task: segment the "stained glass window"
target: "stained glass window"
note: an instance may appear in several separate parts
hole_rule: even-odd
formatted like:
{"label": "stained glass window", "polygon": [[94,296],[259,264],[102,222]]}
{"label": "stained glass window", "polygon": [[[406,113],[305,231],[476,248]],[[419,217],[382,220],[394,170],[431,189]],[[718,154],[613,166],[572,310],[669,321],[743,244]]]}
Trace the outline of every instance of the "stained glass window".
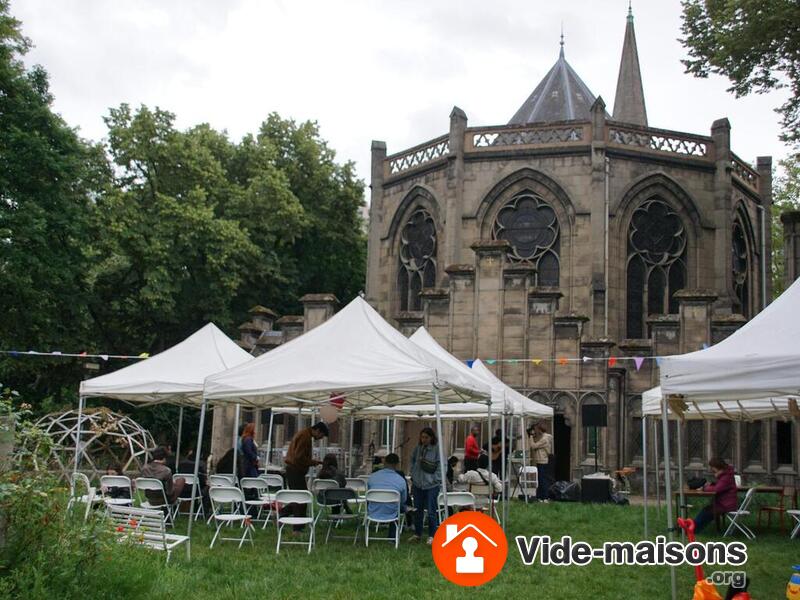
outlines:
{"label": "stained glass window", "polygon": [[412,311],[421,310],[421,301],[420,292],[425,288],[435,287],[436,277],[436,253],[437,249],[436,228],[433,218],[429,212],[421,207],[414,211],[401,231],[397,288],[401,311]]}
{"label": "stained glass window", "polygon": [[560,250],[560,231],[558,219],[553,208],[539,196],[531,192],[523,192],[514,197],[498,212],[493,228],[493,238],[497,240],[507,240],[511,246],[508,256],[512,262],[529,263],[537,267],[537,286],[558,286],[560,274],[559,254]]}
{"label": "stained glass window", "polygon": [[744,222],[745,217],[739,212],[734,222],[732,236],[732,265],[733,285],[738,305],[737,310],[746,317],[750,317],[750,304],[749,299],[750,287],[749,283],[750,277],[750,255]]}
{"label": "stained glass window", "polygon": [[677,313],[678,305],[673,294],[686,285],[686,233],[680,218],[665,202],[655,198],[645,202],[634,211],[628,233],[627,296],[627,338],[645,338],[645,319],[647,315]]}

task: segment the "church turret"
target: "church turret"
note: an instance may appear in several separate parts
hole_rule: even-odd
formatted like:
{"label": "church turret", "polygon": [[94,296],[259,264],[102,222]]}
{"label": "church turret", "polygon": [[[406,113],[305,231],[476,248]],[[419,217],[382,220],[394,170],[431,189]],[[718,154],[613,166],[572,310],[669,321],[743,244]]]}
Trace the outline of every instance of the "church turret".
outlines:
{"label": "church turret", "polygon": [[634,26],[632,10],[629,3],[629,8],[619,72],[614,105],[613,119],[616,121],[644,126],[648,124]]}

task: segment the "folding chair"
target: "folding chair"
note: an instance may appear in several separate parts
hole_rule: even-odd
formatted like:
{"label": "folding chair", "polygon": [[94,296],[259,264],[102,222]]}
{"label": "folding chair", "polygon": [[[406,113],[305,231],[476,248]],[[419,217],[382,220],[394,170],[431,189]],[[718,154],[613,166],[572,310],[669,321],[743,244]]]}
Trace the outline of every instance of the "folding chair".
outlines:
{"label": "folding chair", "polygon": [[[369,528],[370,523],[383,524],[395,524],[395,533],[394,537],[373,537],[374,540],[379,540],[394,541],[396,550],[399,546],[399,542],[403,527],[404,521],[401,504],[401,494],[396,490],[369,489],[365,494],[366,506],[364,513],[365,542],[368,547],[370,539]],[[370,504],[379,504],[390,505],[394,507],[394,516],[383,518],[370,516]]]}
{"label": "folding chair", "polygon": [[[106,475],[100,478],[100,487],[103,500],[106,506],[133,506],[133,489],[130,478],[126,476]],[[113,498],[108,495],[110,489],[117,489],[126,490],[128,494],[128,498]]]}
{"label": "folding chair", "polygon": [[273,514],[277,514],[276,506],[275,493],[284,488],[284,481],[282,476],[277,474],[263,474],[258,477],[267,484],[266,490],[262,495],[262,499],[267,507],[267,514],[265,518],[263,528],[265,529],[271,519]]}
{"label": "folding chair", "polygon": [[357,506],[357,510],[360,512],[364,505],[364,496],[367,490],[367,482],[361,478],[346,478],[346,488],[354,490],[356,493],[356,498],[351,502]]}
{"label": "folding chair", "polygon": [[[182,477],[185,481],[185,486],[181,496],[178,496],[175,516],[184,515],[191,516],[192,508],[191,504],[192,492],[192,488],[195,484],[195,479],[194,474],[188,473],[177,473],[173,475],[173,481]],[[198,485],[195,491],[195,496],[194,501],[197,506],[194,512],[194,520],[199,519],[201,514],[203,519],[205,519],[205,513],[201,489]],[[189,511],[185,512],[180,512],[180,505],[187,501],[190,505]]]}
{"label": "folding chair", "polygon": [[[174,517],[179,507],[178,502],[174,503],[170,503],[165,491],[162,481],[154,478],[137,478],[135,481],[137,489],[144,492],[146,500],[141,503],[142,508],[159,509],[166,511],[166,521],[168,525],[174,526]],[[145,493],[149,491],[161,497],[157,500],[151,500]]]}
{"label": "folding chair", "polygon": [[788,510],[785,512],[797,522],[793,529],[790,535],[790,539],[795,538],[800,532],[800,510],[792,509],[794,510]]}
{"label": "folding chair", "polygon": [[[246,514],[244,507],[244,496],[241,489],[231,486],[216,486],[209,489],[209,493],[212,509],[211,518],[217,522],[216,530],[209,547],[213,548],[216,539],[223,541],[239,541],[239,549],[247,539],[253,545],[253,528],[250,516]],[[243,531],[241,538],[233,537],[219,537],[221,529],[226,526],[230,526],[235,523],[239,523]]]}
{"label": "folding chair", "polygon": [[259,477],[254,478],[242,478],[240,481],[240,487],[245,497],[248,490],[253,490],[257,499],[245,499],[245,508],[258,507],[258,511],[255,517],[253,517],[253,521],[258,522],[262,522],[262,513],[265,506],[269,507],[269,500],[264,500],[264,495],[269,493],[269,488],[268,483]]}
{"label": "folding chair", "polygon": [[[355,533],[353,539],[353,544],[355,545],[362,520],[360,515],[346,512],[346,507],[349,502],[353,502],[358,499],[356,491],[347,487],[345,488],[335,488],[322,490],[323,501],[320,505],[320,519],[328,524],[325,540],[326,544],[331,536],[331,529],[340,525],[345,522],[352,521],[356,523]],[[349,539],[349,536],[339,536],[334,535],[334,539]],[[333,512],[335,507],[340,507],[340,513]]]}
{"label": "folding chair", "polygon": [[519,472],[519,478],[518,485],[524,501],[528,502],[530,497],[534,499],[537,497],[538,487],[538,468],[534,466],[523,466]]}
{"label": "folding chair", "polygon": [[236,487],[237,484],[236,479],[233,475],[220,474],[208,475],[208,481],[209,487],[217,486],[230,487]]}
{"label": "folding chair", "polygon": [[[96,504],[103,504],[103,498],[97,495],[96,491],[91,485],[87,476],[84,473],[74,472],[70,480],[70,498],[68,502],[67,510],[70,511],[76,504],[81,503],[86,505],[84,513],[84,521],[87,521],[91,508]],[[85,493],[80,493],[85,489]]]}
{"label": "folding chair", "polygon": [[484,511],[488,512],[490,516],[499,521],[496,508],[498,500],[494,499],[494,490],[492,485],[483,483],[477,484],[474,483],[469,485],[469,491],[475,498],[475,510]]}
{"label": "folding chair", "polygon": [[[275,493],[275,502],[279,507],[290,504],[299,504],[308,506],[311,514],[304,517],[286,516],[282,516],[278,513],[277,521],[278,525],[278,534],[276,550],[277,555],[282,544],[287,545],[291,544],[296,545],[307,545],[309,555],[313,546],[315,538],[314,498],[311,492],[304,490],[280,490]],[[283,527],[286,526],[310,526],[310,532],[307,542],[297,541],[282,541],[282,535]]]}
{"label": "folding chair", "polygon": [[[314,479],[311,483],[311,491],[320,509],[321,509],[322,499],[322,490],[335,489],[340,489],[339,484],[337,481],[329,479]],[[321,510],[319,510],[317,514],[317,519],[321,513]]]}
{"label": "folding chair", "polygon": [[756,488],[752,486],[747,492],[739,508],[735,511],[728,512],[726,515],[730,522],[728,527],[723,535],[725,537],[732,533],[735,528],[742,532],[748,539],[755,539],[755,535],[749,527],[743,523],[743,518],[751,515],[747,509],[752,501]]}
{"label": "folding chair", "polygon": [[470,491],[453,491],[447,493],[447,507],[444,506],[444,496],[441,492],[438,497],[439,519],[440,523],[448,517],[450,508],[465,509],[474,509],[476,506],[476,497]]}

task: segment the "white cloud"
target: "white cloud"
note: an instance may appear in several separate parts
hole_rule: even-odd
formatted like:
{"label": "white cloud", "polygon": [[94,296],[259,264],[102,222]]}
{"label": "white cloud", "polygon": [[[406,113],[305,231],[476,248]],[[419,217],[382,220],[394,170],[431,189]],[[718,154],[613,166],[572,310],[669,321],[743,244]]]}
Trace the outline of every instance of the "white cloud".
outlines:
{"label": "white cloud", "polygon": [[[120,103],[157,105],[176,113],[180,127],[206,121],[236,137],[255,130],[272,110],[286,117],[316,120],[340,159],[356,160],[359,176],[368,180],[370,140],[385,140],[390,154],[446,133],[453,104],[465,109],[471,124],[504,124],[557,59],[559,29],[564,22],[567,59],[595,94],[602,95],[612,109],[627,8],[626,0],[573,0],[557,3],[505,0],[393,1],[195,1],[169,2],[146,0],[125,3],[96,0],[15,0],[10,8],[36,46],[27,61],[42,64],[50,74],[56,109],[86,137],[98,139],[106,133],[101,116]],[[785,156],[787,150],[778,140],[778,116],[771,110],[783,101],[779,92],[735,100],[723,78],[696,79],[684,74],[680,59],[686,55],[680,44],[680,6],[678,2],[637,2],[633,7],[650,124],[659,127],[708,135],[713,120],[727,115],[732,124],[733,149],[746,160],[761,155]]]}

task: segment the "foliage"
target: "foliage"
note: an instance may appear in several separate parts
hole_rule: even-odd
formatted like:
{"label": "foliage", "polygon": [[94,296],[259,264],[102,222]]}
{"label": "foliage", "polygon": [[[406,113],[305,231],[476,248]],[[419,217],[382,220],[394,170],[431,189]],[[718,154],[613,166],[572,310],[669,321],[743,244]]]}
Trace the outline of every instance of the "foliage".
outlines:
{"label": "foliage", "polygon": [[3,543],[0,547],[0,594],[10,597],[48,598],[78,596],[84,589],[84,581],[102,555],[108,552],[111,542],[102,531],[102,520],[92,519],[86,524],[67,510],[68,495],[62,484],[48,471],[41,468],[49,452],[48,437],[29,421],[29,405],[18,404],[18,395],[6,388],[0,397],[0,413],[6,418],[5,431],[14,430],[14,459],[0,471],[0,527]]}
{"label": "foliage", "polygon": [[682,0],[683,9],[682,42],[688,49],[689,58],[683,61],[688,73],[705,78],[711,73],[720,74],[729,78],[732,84],[729,90],[738,97],[753,93],[765,93],[773,89],[788,88],[790,98],[776,111],[782,116],[783,140],[800,144],[800,3],[794,0]]}
{"label": "foliage", "polygon": [[781,174],[775,178],[773,188],[772,225],[772,262],[773,298],[777,298],[785,289],[784,275],[785,271],[785,255],[784,250],[783,227],[780,218],[781,213],[792,210],[800,210],[800,155],[794,155],[780,162]]}

